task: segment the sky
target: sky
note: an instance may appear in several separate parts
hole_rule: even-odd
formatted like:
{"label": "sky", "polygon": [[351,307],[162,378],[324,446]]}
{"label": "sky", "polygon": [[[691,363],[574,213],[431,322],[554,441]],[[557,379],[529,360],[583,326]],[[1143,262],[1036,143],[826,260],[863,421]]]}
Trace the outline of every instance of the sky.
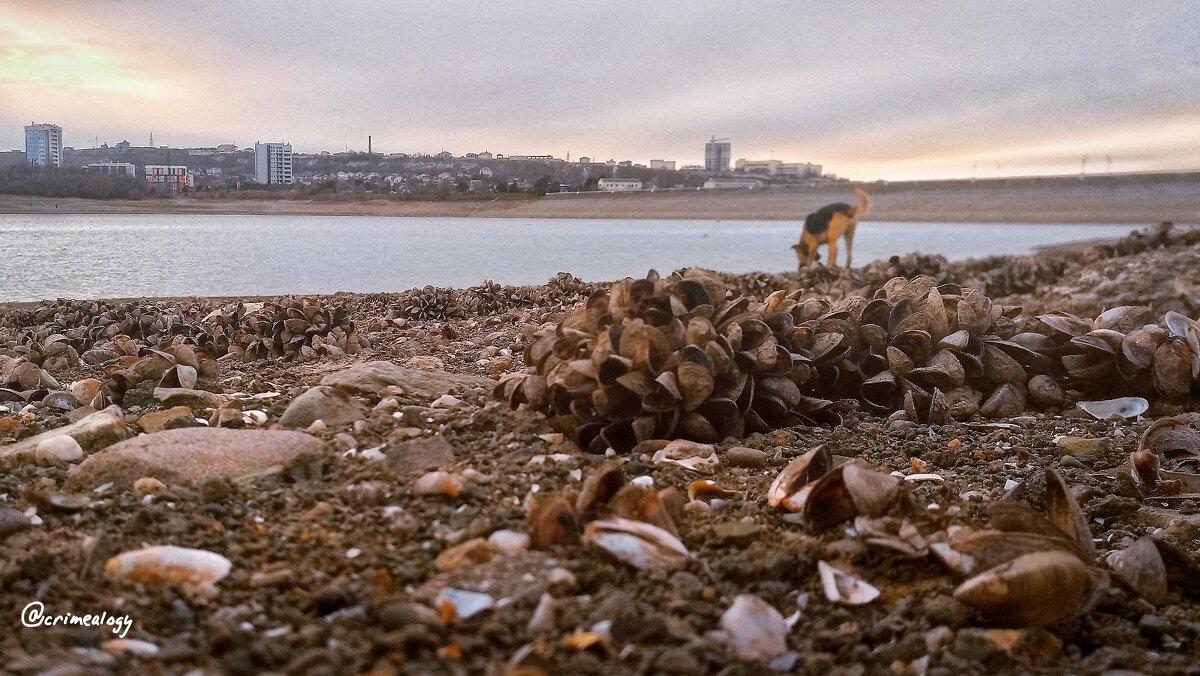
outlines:
{"label": "sky", "polygon": [[286,1],[167,3],[157,0],[23,2],[0,0],[0,149],[23,148],[22,126],[33,121],[60,124],[66,145],[82,148],[119,141],[180,147],[287,140],[297,152],[365,150],[371,134],[375,152],[550,154],[558,157],[703,163],[703,143],[713,137],[730,138],[733,158],[821,163],[827,173],[863,180],[1200,169],[1200,2],[1076,0],[1034,1],[729,2],[725,0],[630,2]]}

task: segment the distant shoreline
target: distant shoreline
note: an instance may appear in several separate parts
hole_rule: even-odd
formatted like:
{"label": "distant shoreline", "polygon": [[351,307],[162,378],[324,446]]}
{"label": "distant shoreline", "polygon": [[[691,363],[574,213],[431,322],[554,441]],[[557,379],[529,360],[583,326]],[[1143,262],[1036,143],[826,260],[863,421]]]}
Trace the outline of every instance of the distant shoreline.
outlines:
{"label": "distant shoreline", "polygon": [[[563,194],[543,197],[505,196],[477,199],[457,198],[445,200],[391,199],[219,199],[191,196],[146,200],[97,200],[0,195],[0,214],[190,214],[516,218],[755,220],[801,220],[805,214],[829,202],[854,200],[848,184],[808,188]],[[1141,177],[1099,177],[1056,179],[1018,179],[1002,181],[862,184],[873,200],[866,221],[889,221],[1149,224],[1169,220],[1181,224],[1200,224],[1200,173]]]}

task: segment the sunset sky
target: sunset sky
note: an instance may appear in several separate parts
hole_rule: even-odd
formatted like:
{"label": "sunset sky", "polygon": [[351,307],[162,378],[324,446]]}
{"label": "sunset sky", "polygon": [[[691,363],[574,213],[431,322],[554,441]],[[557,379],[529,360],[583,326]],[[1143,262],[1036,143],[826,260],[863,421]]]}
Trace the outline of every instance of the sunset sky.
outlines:
{"label": "sunset sky", "polygon": [[526,154],[700,163],[709,136],[730,137],[733,158],[812,161],[834,174],[865,180],[1080,172],[1083,155],[1090,172],[1125,171],[1200,169],[1200,2],[870,2],[836,3],[760,2],[297,2],[19,2],[0,0],[0,149],[23,148],[22,126],[32,121],[61,124],[67,146],[83,147],[123,140],[181,147],[287,139],[298,152],[364,150],[370,133],[376,151]]}

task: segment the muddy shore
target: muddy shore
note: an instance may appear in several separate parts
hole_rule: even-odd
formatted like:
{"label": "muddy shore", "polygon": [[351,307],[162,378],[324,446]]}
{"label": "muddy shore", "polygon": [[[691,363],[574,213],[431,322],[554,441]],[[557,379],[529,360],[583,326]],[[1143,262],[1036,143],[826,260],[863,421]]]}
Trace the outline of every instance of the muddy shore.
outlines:
{"label": "muddy shore", "polygon": [[[511,196],[433,201],[418,199],[214,199],[202,195],[137,201],[40,198],[0,195],[0,213],[175,214],[254,214],[446,217],[656,219],[799,220],[805,214],[830,202],[854,200],[848,184],[816,187],[756,190],[661,191],[634,193],[577,193],[541,197]],[[1048,223],[1145,223],[1169,220],[1182,224],[1200,224],[1200,174],[1171,174],[1159,176],[1072,177],[1047,179],[862,184],[873,198],[869,220],[897,221]]]}
{"label": "muddy shore", "polygon": [[[1200,399],[1154,399],[1142,418],[1097,420],[1073,406],[1031,410],[1000,420],[978,418],[933,424],[869,414],[847,399],[839,425],[800,425],[720,441],[713,470],[701,474],[641,453],[608,456],[582,452],[541,413],[494,400],[495,380],[522,367],[521,355],[540,325],[560,322],[583,304],[589,285],[568,283],[474,294],[343,294],[315,299],[324,308],[343,308],[360,341],[337,333],[296,358],[222,359],[204,394],[157,398],[152,381],[129,388],[107,427],[115,438],[87,437],[83,458],[59,459],[21,444],[81,419],[89,410],[21,403],[0,413],[0,651],[3,673],[625,674],[896,673],[1193,673],[1200,639],[1200,598],[1192,581],[1173,581],[1167,598],[1150,601],[1115,580],[1086,610],[1045,627],[1010,627],[954,598],[960,579],[935,559],[871,546],[847,533],[850,523],[823,529],[767,504],[768,487],[786,465],[818,444],[888,472],[934,474],[940,479],[905,482],[903,516],[936,528],[986,524],[989,505],[1019,485],[1040,506],[1048,468],[1058,471],[1083,507],[1102,569],[1105,555],[1152,533],[1171,540],[1193,570],[1200,561],[1200,512],[1195,501],[1151,495],[1122,470],[1152,421],[1179,414],[1194,427]],[[1062,309],[1088,318],[1117,305],[1149,305],[1152,311],[1200,315],[1200,244],[1191,240],[958,265],[916,256],[874,263],[851,272],[726,276],[732,290],[761,298],[779,288],[834,299],[878,287],[890,277],[923,274],[977,288],[1030,314]],[[694,480],[711,479],[730,494],[689,503],[674,522],[691,558],[677,570],[639,570],[585,545],[521,546],[520,535],[534,532],[526,508],[531,497],[574,492],[607,461],[625,474],[686,495]],[[231,570],[211,585],[115,575],[112,557],[155,544],[194,548],[225,556]],[[784,649],[759,662],[739,652],[721,616],[747,593],[759,597],[787,621]],[[115,643],[108,627],[22,627],[22,610],[37,600],[49,614],[108,613],[132,618],[131,643]],[[26,304],[4,308],[0,363],[22,356],[20,332],[46,329],[55,313]],[[879,599],[857,606],[828,600],[816,568],[825,560],[877,587]],[[229,301],[142,299],[131,306],[141,316],[177,316],[190,325]],[[199,429],[206,463],[142,450],[108,461],[116,438],[150,432],[119,444],[154,444],[172,434],[171,448],[200,451],[183,438]],[[105,360],[47,369],[59,385],[106,378]],[[255,441],[215,442],[203,425],[236,427]],[[459,484],[420,494],[429,471],[447,471]],[[84,304],[60,313],[79,325],[107,306]],[[485,594],[490,607],[471,614],[472,597],[447,595],[447,589]],[[368,378],[369,362],[386,362],[403,370]],[[282,435],[277,457],[268,457],[264,435]],[[1086,440],[1069,447],[1060,436]]]}

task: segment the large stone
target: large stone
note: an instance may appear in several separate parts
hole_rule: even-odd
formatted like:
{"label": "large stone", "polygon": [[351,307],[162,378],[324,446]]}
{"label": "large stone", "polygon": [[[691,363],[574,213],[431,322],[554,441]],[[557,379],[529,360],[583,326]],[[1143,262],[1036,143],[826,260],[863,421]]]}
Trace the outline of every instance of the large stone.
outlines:
{"label": "large stone", "polygon": [[455,452],[453,446],[440,435],[408,441],[390,443],[386,455],[386,461],[389,468],[400,474],[420,471],[444,469],[448,468],[455,460]]}
{"label": "large stone", "polygon": [[306,428],[316,421],[321,420],[328,426],[347,424],[366,417],[369,413],[366,407],[342,391],[328,386],[315,386],[294,399],[281,416],[279,422],[283,427]]}
{"label": "large stone", "polygon": [[44,440],[63,435],[70,436],[78,443],[84,452],[93,452],[130,437],[132,433],[126,425],[120,407],[113,405],[101,411],[93,413],[74,423],[60,428],[54,429],[7,446],[0,446],[0,468],[6,468],[33,460],[36,449]]}
{"label": "large stone", "polygon": [[200,484],[210,479],[233,479],[258,473],[283,464],[306,452],[319,452],[325,447],[323,442],[307,434],[289,431],[241,430],[199,427],[166,431],[137,437],[117,444],[87,458],[67,482],[74,487],[91,487],[110,482],[120,488],[130,487],[138,478],[152,477],[168,484]]}
{"label": "large stone", "polygon": [[432,400],[446,394],[475,387],[482,387],[490,391],[495,382],[479,376],[405,367],[386,361],[374,361],[357,365],[336,373],[331,374],[322,379],[321,384],[356,393],[377,394],[384,388],[389,386],[398,387],[407,394]]}

